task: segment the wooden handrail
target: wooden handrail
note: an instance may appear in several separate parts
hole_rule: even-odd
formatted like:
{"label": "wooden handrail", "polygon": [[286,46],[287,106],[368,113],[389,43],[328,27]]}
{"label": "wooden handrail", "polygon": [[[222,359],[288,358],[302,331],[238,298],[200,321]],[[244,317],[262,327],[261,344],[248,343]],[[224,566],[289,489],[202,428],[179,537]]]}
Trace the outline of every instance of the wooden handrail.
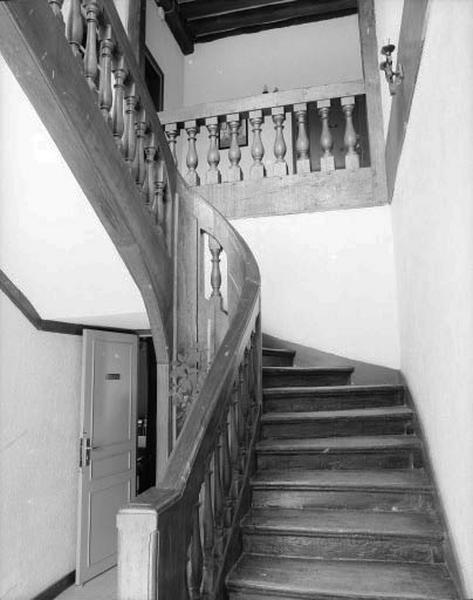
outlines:
{"label": "wooden handrail", "polygon": [[199,104],[158,112],[160,121],[163,125],[175,123],[182,123],[193,120],[202,121],[207,118],[224,116],[235,113],[247,113],[251,111],[269,109],[279,107],[290,107],[296,104],[341,97],[362,95],[366,92],[363,79],[345,82],[308,87],[251,96],[231,100]]}
{"label": "wooden handrail", "polygon": [[[196,344],[207,343],[203,384],[189,411],[160,483],[119,513],[119,598],[184,599],[190,589],[217,598],[235,543],[252,462],[251,458],[261,407],[261,344],[259,271],[253,256],[241,237],[219,213],[183,181],[176,168],[166,138],[112,0],[71,0],[67,28],[63,19],[61,0],[29,0],[0,4],[0,48],[50,132],[125,261],[144,298],[152,326],[158,358],[164,363]],[[168,423],[168,381],[163,379],[157,414]],[[207,242],[212,256],[211,295],[205,296],[204,278]],[[227,272],[222,274],[220,256],[226,256]],[[186,584],[189,552],[191,583]]]}

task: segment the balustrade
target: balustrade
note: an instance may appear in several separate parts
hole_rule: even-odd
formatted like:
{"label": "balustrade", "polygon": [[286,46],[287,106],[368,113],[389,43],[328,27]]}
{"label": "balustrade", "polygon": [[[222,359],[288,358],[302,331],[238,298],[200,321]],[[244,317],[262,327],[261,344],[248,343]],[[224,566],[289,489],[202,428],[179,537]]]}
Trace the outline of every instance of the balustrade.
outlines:
{"label": "balustrade", "polygon": [[[63,0],[48,0],[51,10],[56,17],[65,21],[65,35],[73,53],[78,59],[86,81],[109,128],[118,149],[127,165],[143,203],[152,215],[152,220],[161,232],[170,235],[169,218],[166,197],[166,168],[163,156],[164,151],[171,156],[166,143],[166,138],[155,115],[155,110],[144,83],[137,71],[132,72],[127,64],[131,61],[125,57],[126,36],[114,7],[101,0],[71,0],[63,6]],[[168,141],[172,136],[172,130],[168,130]],[[69,7],[64,19],[65,5]]]}
{"label": "balustrade", "polygon": [[[205,146],[203,135],[199,136],[200,127],[209,134],[206,148],[207,169],[202,184],[233,183],[245,180],[259,181],[267,177],[283,177],[293,173],[303,175],[315,170],[327,174],[342,169],[352,171],[369,165],[367,160],[361,165],[359,138],[355,130],[353,115],[357,113],[357,119],[366,128],[365,103],[359,100],[364,96],[364,82],[348,82],[348,83],[274,93],[220,103],[190,107],[160,113],[160,118],[164,122],[170,148],[177,165],[176,142],[184,129],[187,134],[187,147],[185,160],[187,167],[185,178],[189,185],[196,186],[202,183],[198,174],[199,156]],[[227,125],[226,145],[222,145],[222,128]],[[227,153],[228,163],[221,165],[221,159]],[[367,145],[361,155],[369,157]],[[270,139],[273,145],[272,152],[268,152]],[[247,135],[242,135],[242,124]],[[342,121],[344,130],[341,135]]]}

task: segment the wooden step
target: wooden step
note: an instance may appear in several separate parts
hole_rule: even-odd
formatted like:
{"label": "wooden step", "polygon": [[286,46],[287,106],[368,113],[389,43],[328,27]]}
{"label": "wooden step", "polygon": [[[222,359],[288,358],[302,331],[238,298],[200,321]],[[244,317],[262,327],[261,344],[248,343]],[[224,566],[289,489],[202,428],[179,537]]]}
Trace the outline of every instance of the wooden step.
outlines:
{"label": "wooden step", "polygon": [[268,388],[264,389],[264,410],[270,412],[279,411],[284,412],[326,410],[336,410],[386,406],[402,405],[404,401],[404,387],[400,385],[341,385],[343,386]]}
{"label": "wooden step", "polygon": [[346,471],[336,470],[302,471],[261,471],[251,480],[252,496],[252,506],[256,508],[268,507],[295,508],[316,508],[367,509],[389,511],[417,511],[430,510],[433,505],[433,491],[425,472],[421,469],[399,471],[391,470],[378,471],[374,470]]}
{"label": "wooden step", "polygon": [[410,408],[402,406],[306,412],[274,412],[262,414],[262,435],[263,439],[276,438],[314,438],[334,436],[373,435],[389,435],[411,433],[412,428],[413,412]]}
{"label": "wooden step", "polygon": [[357,436],[309,439],[296,439],[262,440],[256,445],[257,463],[259,469],[286,469],[291,468],[314,469],[377,469],[381,468],[400,469],[422,466],[421,443],[415,435],[395,435],[393,436]]}
{"label": "wooden step", "polygon": [[331,559],[354,559],[428,563],[439,562],[443,559],[442,551],[443,533],[441,528],[431,515],[426,513],[405,513],[366,511],[328,510],[258,509],[254,507],[242,521],[243,543],[244,551],[252,553]]}
{"label": "wooden step", "polygon": [[351,367],[335,367],[331,368],[321,367],[263,367],[263,387],[295,387],[341,385],[348,384],[354,369]]}
{"label": "wooden step", "polygon": [[455,600],[457,596],[444,565],[428,565],[387,562],[381,563],[357,561],[325,561],[310,559],[244,554],[227,577],[227,587],[231,600],[294,600],[303,598],[309,600],[400,600]]}
{"label": "wooden step", "polygon": [[296,352],[291,350],[285,349],[263,348],[263,366],[278,366],[289,367],[293,366],[295,356]]}

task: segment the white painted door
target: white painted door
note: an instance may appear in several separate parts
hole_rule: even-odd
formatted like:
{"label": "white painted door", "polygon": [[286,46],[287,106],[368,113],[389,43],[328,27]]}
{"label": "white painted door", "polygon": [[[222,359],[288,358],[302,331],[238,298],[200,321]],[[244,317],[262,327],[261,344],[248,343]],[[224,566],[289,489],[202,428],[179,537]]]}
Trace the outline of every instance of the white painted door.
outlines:
{"label": "white painted door", "polygon": [[83,348],[80,456],[79,469],[78,539],[76,569],[76,584],[82,584],[116,564],[117,541],[116,534],[116,512],[135,496],[136,449],[137,354],[137,337],[133,335],[84,329]]}

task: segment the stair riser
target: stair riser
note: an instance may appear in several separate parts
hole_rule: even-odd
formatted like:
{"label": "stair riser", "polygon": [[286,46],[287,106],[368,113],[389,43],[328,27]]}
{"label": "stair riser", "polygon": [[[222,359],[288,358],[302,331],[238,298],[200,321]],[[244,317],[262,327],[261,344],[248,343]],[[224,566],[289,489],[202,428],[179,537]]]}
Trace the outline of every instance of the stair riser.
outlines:
{"label": "stair riser", "polygon": [[432,495],[428,493],[394,493],[379,491],[354,491],[292,490],[269,490],[253,489],[252,505],[257,508],[269,507],[274,508],[286,508],[297,509],[320,508],[356,510],[371,510],[408,512],[429,510],[433,508],[433,502]]}
{"label": "stair riser", "polygon": [[[301,600],[301,598],[305,598],[308,600],[346,600],[325,595],[323,596],[315,596],[312,594],[309,596],[294,595],[289,595],[285,592],[283,596],[265,592],[264,590],[258,593],[257,592],[253,593],[244,589],[240,590],[230,591],[229,598],[231,600]],[[356,600],[365,600],[361,598],[356,598]]]}
{"label": "stair riser", "polygon": [[283,453],[269,454],[257,453],[257,465],[259,469],[289,469],[293,468],[316,469],[340,469],[344,470],[363,469],[401,469],[413,467],[421,467],[422,463],[419,451],[408,451],[404,449],[390,449],[389,451],[363,452],[348,451],[339,453],[332,452],[328,453],[305,453],[289,454]]}
{"label": "stair riser", "polygon": [[303,422],[269,423],[262,424],[262,435],[263,439],[280,439],[282,438],[291,439],[347,436],[368,435],[387,435],[404,434],[412,431],[411,421],[413,420],[409,417],[403,417],[396,419],[387,419],[384,417],[377,418],[339,419],[325,422],[316,422],[308,420]]}
{"label": "stair riser", "polygon": [[316,373],[302,374],[298,373],[272,374],[263,372],[263,388],[274,387],[301,387],[318,386],[341,385],[345,385],[350,383],[351,373]]}
{"label": "stair riser", "polygon": [[314,395],[287,397],[280,397],[276,398],[269,395],[264,396],[263,406],[264,412],[304,412],[328,410],[338,410],[398,406],[403,404],[403,399],[401,394],[397,395],[386,395],[376,396],[360,396],[344,395],[331,397],[327,396],[318,396]]}
{"label": "stair riser", "polygon": [[284,355],[267,355],[263,354],[263,357],[262,361],[263,367],[269,366],[269,367],[273,366],[278,367],[292,367],[294,362],[292,356]]}
{"label": "stair riser", "polygon": [[[271,594],[261,590],[261,593],[252,593],[242,589],[243,590],[234,591],[230,590],[229,599],[232,600],[301,600],[301,595],[294,596],[290,595],[284,594],[284,596]],[[337,598],[330,598],[326,596],[318,596],[310,595],[310,599],[311,600],[340,600]],[[306,596],[302,596],[302,598],[309,598]]]}
{"label": "stair riser", "polygon": [[244,531],[243,544],[245,552],[329,559],[345,559],[376,560],[425,563],[439,562],[443,559],[441,542],[429,540],[425,541],[392,536],[386,539],[374,537],[365,537],[359,538],[349,535],[320,536],[272,534]]}

